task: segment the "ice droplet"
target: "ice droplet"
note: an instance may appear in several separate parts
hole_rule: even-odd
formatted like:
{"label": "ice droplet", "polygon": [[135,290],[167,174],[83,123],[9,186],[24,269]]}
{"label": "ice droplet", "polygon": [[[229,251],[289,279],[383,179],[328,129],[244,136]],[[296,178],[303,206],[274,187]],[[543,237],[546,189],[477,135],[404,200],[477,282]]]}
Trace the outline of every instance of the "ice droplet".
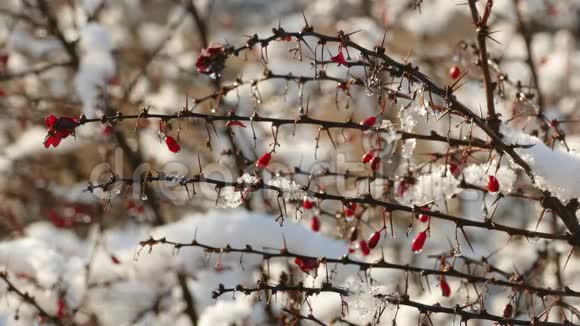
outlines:
{"label": "ice droplet", "polygon": [[534,236],[530,237],[526,237],[527,241],[532,244],[534,244],[540,239],[537,237],[533,237]]}
{"label": "ice droplet", "polygon": [[141,199],[144,201],[148,200],[148,198],[146,194],[144,192],[141,196]]}

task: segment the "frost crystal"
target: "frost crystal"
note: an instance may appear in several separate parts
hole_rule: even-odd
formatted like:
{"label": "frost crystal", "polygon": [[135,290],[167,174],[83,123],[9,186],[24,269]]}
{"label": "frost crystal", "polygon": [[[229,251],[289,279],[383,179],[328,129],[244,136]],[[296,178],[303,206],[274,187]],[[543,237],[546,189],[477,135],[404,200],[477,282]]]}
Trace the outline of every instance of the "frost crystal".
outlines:
{"label": "frost crystal", "polygon": [[395,127],[391,121],[387,119],[386,119],[381,122],[379,129],[381,129],[384,133],[380,134],[382,135],[382,139],[388,144],[389,144],[396,140],[398,135]]}
{"label": "frost crystal", "polygon": [[371,285],[357,281],[347,283],[347,287],[350,291],[349,295],[346,299],[348,303],[350,314],[354,313],[362,319],[360,320],[367,320],[372,319],[376,311],[383,308],[387,303],[385,299],[377,298],[378,295],[386,296],[392,292],[388,287],[380,284],[375,284]]}
{"label": "frost crystal", "polygon": [[244,174],[237,179],[237,183],[241,184],[245,184],[250,185],[257,184],[260,180],[260,178],[254,175],[251,175],[247,173]]}
{"label": "frost crystal", "polygon": [[226,187],[221,189],[217,202],[217,206],[221,208],[234,208],[240,206],[243,202],[241,192],[237,191],[232,187]]}
{"label": "frost crystal", "polygon": [[445,166],[440,165],[432,167],[432,172],[430,173],[418,176],[414,185],[406,191],[404,193],[400,201],[404,203],[419,205],[436,200],[442,200],[451,197],[459,191],[458,187],[460,182],[448,171],[444,174]]}
{"label": "frost crystal", "polygon": [[416,139],[406,139],[402,147],[402,149],[401,156],[405,159],[410,159],[412,156],[416,146]]}
{"label": "frost crystal", "polygon": [[300,185],[296,184],[294,180],[289,180],[281,176],[277,176],[271,181],[270,185],[277,187],[283,190],[283,197],[287,199],[294,200],[298,200],[303,198],[306,194],[302,189]]}

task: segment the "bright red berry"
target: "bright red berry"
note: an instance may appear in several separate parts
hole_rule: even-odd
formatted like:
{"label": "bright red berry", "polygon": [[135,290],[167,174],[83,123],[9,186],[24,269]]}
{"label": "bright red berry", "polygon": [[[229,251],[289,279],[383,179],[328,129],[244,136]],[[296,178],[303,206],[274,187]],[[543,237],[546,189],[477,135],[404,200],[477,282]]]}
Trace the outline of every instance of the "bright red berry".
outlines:
{"label": "bright red berry", "polygon": [[417,253],[421,252],[425,243],[427,236],[426,231],[422,231],[417,234],[413,240],[411,244],[411,248],[413,252]]}
{"label": "bright red berry", "polygon": [[374,157],[373,150],[369,151],[365,154],[363,155],[362,159],[362,163],[366,164],[367,163],[371,161]]}
{"label": "bright red berry", "polygon": [[315,259],[303,259],[296,257],[295,259],[295,263],[303,272],[307,273],[312,270],[316,269],[318,266],[318,261]]}
{"label": "bright red berry", "polygon": [[496,177],[491,175],[489,175],[488,178],[487,187],[488,191],[494,193],[499,191],[500,186],[498,181]]}
{"label": "bright red berry", "polygon": [[180,151],[180,146],[174,138],[170,136],[166,136],[165,138],[165,142],[167,146],[167,147],[171,152],[176,153]]}
{"label": "bright red berry", "polygon": [[271,159],[272,158],[271,153],[265,153],[257,160],[256,165],[258,168],[263,169],[268,165]]}
{"label": "bright red berry", "polygon": [[50,210],[48,213],[48,218],[51,222],[56,228],[69,228],[74,226],[75,222],[73,218],[65,216],[60,215],[56,212],[54,210]]}
{"label": "bright red berry", "polygon": [[366,241],[362,240],[360,240],[359,243],[359,249],[360,249],[363,256],[368,256],[370,253],[370,249]]}
{"label": "bright red berry", "polygon": [[449,297],[451,293],[451,289],[444,276],[441,276],[439,280],[439,285],[441,289],[442,293],[442,296],[447,297]]}
{"label": "bright red berry", "polygon": [[376,117],[374,116],[370,116],[366,118],[359,124],[361,125],[369,127],[372,127],[376,122]]}
{"label": "bright red berry", "polygon": [[228,127],[235,126],[239,126],[245,128],[246,126],[246,125],[239,121],[235,120],[229,120],[231,121],[227,121],[225,125]]}
{"label": "bright red berry", "polygon": [[[419,216],[418,217],[419,221],[424,222],[428,222],[429,220],[429,216],[426,214],[421,213],[417,215]],[[427,206],[423,207],[422,206],[422,210],[427,211],[429,210],[429,207],[425,207]]]}
{"label": "bright red berry", "polygon": [[380,231],[376,231],[372,233],[367,242],[369,248],[372,249],[376,247],[380,239]]}
{"label": "bright red berry", "polygon": [[310,225],[312,230],[312,231],[317,232],[320,230],[320,220],[315,216],[313,217],[312,217]]}
{"label": "bright red berry", "polygon": [[456,65],[455,65],[451,67],[449,71],[449,77],[453,79],[457,79],[460,75],[461,73],[461,69]]}
{"label": "bright red berry", "polygon": [[302,205],[303,208],[308,210],[314,207],[314,202],[309,199],[308,196],[305,195],[303,198]]}
{"label": "bright red berry", "polygon": [[344,206],[343,211],[345,216],[350,217],[354,215],[357,207],[356,203],[355,203],[352,202],[344,204]]}

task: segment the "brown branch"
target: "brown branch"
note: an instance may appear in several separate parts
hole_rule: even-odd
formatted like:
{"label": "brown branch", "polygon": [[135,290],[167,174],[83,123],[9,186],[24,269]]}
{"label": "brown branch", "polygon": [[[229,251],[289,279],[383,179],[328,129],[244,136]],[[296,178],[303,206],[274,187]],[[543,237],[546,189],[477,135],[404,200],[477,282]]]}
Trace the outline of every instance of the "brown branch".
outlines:
{"label": "brown branch", "polygon": [[[473,311],[467,310],[468,306],[462,306],[446,307],[439,304],[431,305],[424,304],[411,300],[408,295],[394,294],[378,294],[373,296],[393,305],[402,306],[414,307],[421,313],[442,313],[456,316],[460,316],[462,320],[487,320],[496,322],[505,325],[524,325],[561,326],[566,324],[542,321],[537,317],[530,320],[524,320],[505,318],[502,316],[490,314],[487,310]],[[231,288],[227,288],[220,284],[219,288],[213,292],[215,298],[227,293],[238,292],[248,295],[257,292],[268,291],[275,295],[278,292],[298,292],[303,293],[306,297],[324,292],[328,292],[335,293],[341,296],[348,296],[352,293],[347,289],[334,286],[328,283],[323,283],[320,288],[307,287],[302,284],[294,285],[279,284],[273,285],[262,283],[258,283],[256,288],[245,287],[241,285]]]}
{"label": "brown branch", "polygon": [[62,321],[56,316],[49,313],[42,307],[38,303],[31,295],[26,292],[23,292],[16,287],[8,278],[8,272],[0,272],[0,277],[8,287],[8,291],[15,293],[24,301],[34,307],[38,311],[41,316],[47,318],[52,322],[57,325],[64,325]]}
{"label": "brown branch", "polygon": [[195,239],[188,243],[182,242],[174,242],[163,237],[158,239],[152,238],[140,242],[141,247],[149,246],[150,251],[154,245],[163,244],[172,246],[177,250],[186,247],[197,247],[205,249],[206,252],[219,254],[232,253],[253,254],[262,256],[266,260],[277,258],[299,258],[305,260],[312,260],[327,264],[331,263],[357,266],[363,271],[371,269],[394,269],[408,272],[417,273],[423,276],[432,275],[463,279],[471,283],[475,283],[505,287],[536,294],[541,297],[547,296],[570,297],[580,297],[580,293],[567,288],[559,290],[532,286],[526,283],[502,280],[469,274],[456,270],[451,267],[444,269],[431,269],[392,263],[387,262],[382,258],[373,263],[364,262],[351,259],[348,254],[339,258],[317,257],[294,253],[285,248],[275,251],[267,251],[254,249],[248,245],[244,248],[234,248],[228,245],[225,247],[215,247],[200,243]]}

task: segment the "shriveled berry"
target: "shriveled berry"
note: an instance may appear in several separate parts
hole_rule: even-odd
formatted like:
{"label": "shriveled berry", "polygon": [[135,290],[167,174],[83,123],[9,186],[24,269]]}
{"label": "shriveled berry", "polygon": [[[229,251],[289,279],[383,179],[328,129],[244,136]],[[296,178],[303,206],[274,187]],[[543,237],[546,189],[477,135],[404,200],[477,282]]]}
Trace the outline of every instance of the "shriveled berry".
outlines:
{"label": "shriveled berry", "polygon": [[513,313],[513,307],[510,302],[509,304],[508,302],[504,308],[502,316],[504,317],[502,318],[511,318],[511,317]]}
{"label": "shriveled berry", "polygon": [[370,163],[370,167],[372,171],[378,171],[381,165],[380,166],[381,159],[378,157],[373,157],[373,158]]}

